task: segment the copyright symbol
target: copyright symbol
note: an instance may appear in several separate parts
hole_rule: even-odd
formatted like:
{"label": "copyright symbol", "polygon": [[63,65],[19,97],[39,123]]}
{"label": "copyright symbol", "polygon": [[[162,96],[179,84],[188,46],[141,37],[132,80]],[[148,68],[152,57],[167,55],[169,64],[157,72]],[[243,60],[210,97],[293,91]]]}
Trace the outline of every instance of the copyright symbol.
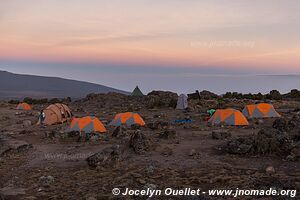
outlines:
{"label": "copyright symbol", "polygon": [[120,194],[120,189],[119,188],[115,188],[112,190],[112,194],[116,196]]}

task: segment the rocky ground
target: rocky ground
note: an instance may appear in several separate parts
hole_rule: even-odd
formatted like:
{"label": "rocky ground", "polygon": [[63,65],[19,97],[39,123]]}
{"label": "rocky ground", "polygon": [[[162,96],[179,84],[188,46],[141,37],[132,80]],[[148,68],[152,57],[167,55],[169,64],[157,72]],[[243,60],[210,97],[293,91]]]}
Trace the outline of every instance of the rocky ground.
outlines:
{"label": "rocky ground", "polygon": [[[68,104],[76,116],[82,116],[94,114],[107,124],[117,112],[130,111],[139,112],[146,122],[147,127],[118,128],[108,127],[109,132],[102,136],[93,137],[88,141],[78,141],[78,135],[66,133],[67,124],[56,125],[43,128],[36,126],[38,112],[44,105],[35,105],[32,111],[17,111],[14,104],[0,103],[0,199],[103,199],[117,199],[111,192],[113,188],[129,188],[133,189],[152,188],[164,189],[168,187],[179,188],[191,187],[204,190],[215,189],[262,189],[266,188],[289,189],[300,189],[300,101],[277,101],[273,102],[276,108],[283,115],[281,119],[268,119],[251,121],[248,127],[208,127],[205,120],[207,109],[221,107],[233,107],[241,109],[244,105],[254,101],[233,99],[224,101],[216,100],[191,100],[188,111],[180,111],[172,108],[177,97],[171,93],[154,93],[144,97],[128,97],[116,94],[104,95],[91,95],[84,99]],[[218,197],[201,196],[197,197],[155,197],[155,199],[232,199],[232,197]],[[191,119],[192,123],[183,124],[174,123],[174,119]],[[139,197],[127,197],[127,199],[148,199]],[[253,197],[240,197],[236,199],[253,199]],[[290,199],[289,197],[280,197],[276,199]],[[262,199],[275,199],[271,197]]]}

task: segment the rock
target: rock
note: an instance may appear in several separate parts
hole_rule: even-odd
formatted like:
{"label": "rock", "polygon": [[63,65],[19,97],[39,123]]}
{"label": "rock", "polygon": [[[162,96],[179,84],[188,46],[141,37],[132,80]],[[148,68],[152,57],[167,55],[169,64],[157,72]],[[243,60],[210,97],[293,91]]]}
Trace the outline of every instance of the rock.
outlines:
{"label": "rock", "polygon": [[280,118],[276,119],[273,123],[272,127],[280,131],[287,131],[288,129],[288,125],[287,121],[283,118]]}
{"label": "rock", "polygon": [[198,100],[201,98],[200,95],[199,91],[197,90],[196,89],[195,93],[193,93],[187,94],[189,100],[193,99]]}
{"label": "rock", "polygon": [[130,142],[130,147],[132,147],[135,152],[135,153],[139,154],[143,154],[148,151],[149,151],[150,147],[150,140],[146,137],[144,133],[139,130],[137,130],[131,135]]}
{"label": "rock", "polygon": [[295,157],[300,157],[300,147],[296,147],[294,148],[293,148],[291,152],[294,156]]}
{"label": "rock", "polygon": [[147,183],[146,182],[144,179],[139,178],[138,180],[137,178],[137,182],[143,185]]}
{"label": "rock", "polygon": [[189,151],[189,156],[193,156],[197,154],[195,153],[197,153],[195,149],[191,149],[190,153]]}
{"label": "rock", "polygon": [[264,124],[264,120],[260,119],[257,121],[259,125],[260,125]]}
{"label": "rock", "polygon": [[127,128],[123,126],[119,126],[117,127],[113,130],[112,137],[119,138],[123,138],[128,137],[130,136],[130,132],[126,130],[128,129]]}
{"label": "rock", "polygon": [[265,172],[269,175],[275,174],[275,170],[273,166],[268,166],[265,171],[267,171]]}
{"label": "rock", "polygon": [[149,174],[153,174],[155,170],[155,167],[151,165],[149,165],[145,170],[146,173]]}
{"label": "rock", "polygon": [[95,141],[93,142],[100,141],[109,141],[108,135],[99,133],[95,133],[97,134],[89,134],[87,139],[91,141]]}
{"label": "rock", "polygon": [[270,91],[269,95],[268,95],[270,99],[275,100],[281,100],[282,98],[282,97],[279,91],[277,90],[273,90],[271,91]]}
{"label": "rock", "polygon": [[57,130],[53,130],[51,131],[45,131],[44,134],[45,132],[45,137],[48,138],[53,138],[51,139],[58,137],[56,136],[60,136],[62,138],[68,137],[69,134],[67,133],[62,133]]}
{"label": "rock", "polygon": [[291,147],[291,142],[286,134],[278,130],[274,129],[261,129],[255,137],[254,135],[253,142],[253,153],[258,154],[262,154],[262,155],[266,154],[270,154],[279,153],[289,152]]}
{"label": "rock", "polygon": [[296,161],[296,156],[293,154],[289,155],[286,157],[286,160],[292,162]]}
{"label": "rock", "polygon": [[243,138],[237,138],[239,139],[235,139],[228,142],[226,147],[226,151],[231,154],[240,154],[240,155],[249,153],[252,147],[252,144],[248,142]]}
{"label": "rock", "polygon": [[177,104],[177,100],[178,96],[176,93],[165,91],[153,91],[147,94],[147,101],[145,102],[147,106],[148,109],[159,108],[166,108],[170,107],[175,108]]}
{"label": "rock", "polygon": [[50,176],[43,176],[39,178],[39,182],[41,186],[46,187],[50,186],[53,182],[54,184],[54,177]]}
{"label": "rock", "polygon": [[170,123],[165,121],[155,121],[157,122],[153,122],[147,123],[147,127],[153,130],[166,129],[170,128]]}
{"label": "rock", "polygon": [[148,184],[144,185],[143,189],[147,190],[148,189],[153,190],[157,189],[157,185],[153,184],[146,183]]}
{"label": "rock", "polygon": [[222,140],[227,138],[231,136],[231,133],[226,130],[215,130],[213,131],[212,132],[212,137],[213,139]]}
{"label": "rock", "polygon": [[137,130],[141,128],[141,125],[137,124],[132,124],[130,127],[130,129],[135,130]]}
{"label": "rock", "polygon": [[208,100],[213,99],[217,99],[219,96],[218,95],[206,90],[204,90],[200,92],[200,95],[201,99],[205,99]]}
{"label": "rock", "polygon": [[32,122],[29,120],[24,120],[23,122],[23,126],[26,127],[28,127],[32,125]]}
{"label": "rock", "polygon": [[159,134],[160,138],[167,139],[173,139],[177,138],[177,134],[176,130],[172,129],[169,129],[165,130]]}
{"label": "rock", "polygon": [[98,167],[98,166],[107,168],[108,167],[113,167],[117,166],[122,159],[122,153],[119,145],[114,145],[114,146],[106,148],[99,152],[87,158],[86,160],[89,166],[94,167]]}
{"label": "rock", "polygon": [[0,156],[5,155],[3,154],[7,153],[11,151],[14,151],[19,152],[27,150],[30,148],[32,148],[32,145],[26,142],[21,140],[17,140],[8,136],[2,135],[0,135]]}
{"label": "rock", "polygon": [[0,189],[0,199],[20,199],[16,197],[20,197],[20,195],[24,195],[26,194],[25,189],[21,188],[16,188],[9,186],[5,187]]}

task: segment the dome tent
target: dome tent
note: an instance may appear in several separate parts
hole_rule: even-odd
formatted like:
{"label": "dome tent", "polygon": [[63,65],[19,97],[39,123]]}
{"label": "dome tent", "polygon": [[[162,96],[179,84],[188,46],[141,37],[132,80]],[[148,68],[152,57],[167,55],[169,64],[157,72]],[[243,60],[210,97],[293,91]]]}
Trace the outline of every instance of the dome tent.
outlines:
{"label": "dome tent", "polygon": [[85,116],[87,117],[78,118],[74,118],[71,123],[70,127],[70,131],[75,131],[89,133],[103,133],[107,131],[105,127],[101,121],[97,118],[92,116]]}
{"label": "dome tent", "polygon": [[16,108],[18,110],[32,110],[31,106],[29,104],[25,103],[19,103]]}
{"label": "dome tent", "polygon": [[[57,124],[66,122],[69,119],[71,119],[72,115],[70,108],[67,105],[59,103],[55,103],[57,104],[52,104],[50,105],[45,109],[42,111],[45,113],[45,117],[44,124],[49,125]],[[38,124],[40,124],[40,120],[39,118]]]}
{"label": "dome tent", "polygon": [[244,126],[249,125],[248,121],[244,115],[239,111],[231,108],[227,108],[229,109],[217,109],[213,116],[212,116],[208,122],[211,125],[220,125],[224,124],[225,125],[240,126]]}
{"label": "dome tent", "polygon": [[131,125],[137,124],[144,127],[145,123],[141,116],[137,113],[130,112],[126,112],[124,113],[120,113],[116,115],[114,119],[113,119],[109,125],[116,126],[122,126],[120,125],[124,124],[128,127],[133,126]]}
{"label": "dome tent", "polygon": [[272,104],[264,103],[261,103],[257,104],[249,105],[245,106],[245,107],[242,112],[248,118],[267,118],[280,117],[280,115],[275,109]]}

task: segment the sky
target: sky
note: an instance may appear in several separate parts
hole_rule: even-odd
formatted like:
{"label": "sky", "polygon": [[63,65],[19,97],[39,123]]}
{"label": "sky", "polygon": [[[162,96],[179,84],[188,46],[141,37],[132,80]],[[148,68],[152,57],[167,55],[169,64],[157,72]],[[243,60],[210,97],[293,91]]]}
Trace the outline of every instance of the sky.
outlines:
{"label": "sky", "polygon": [[[201,83],[205,84],[203,76],[210,77],[207,81],[222,76],[236,76],[269,74],[300,74],[300,0],[205,0],[85,0],[0,0],[0,69],[20,73],[55,76],[83,80],[106,85],[129,91],[137,85],[147,92],[153,89],[168,89],[180,92],[194,89],[198,87],[209,88],[209,86],[197,86],[197,80],[202,79]],[[232,88],[223,88],[229,90]]]}

